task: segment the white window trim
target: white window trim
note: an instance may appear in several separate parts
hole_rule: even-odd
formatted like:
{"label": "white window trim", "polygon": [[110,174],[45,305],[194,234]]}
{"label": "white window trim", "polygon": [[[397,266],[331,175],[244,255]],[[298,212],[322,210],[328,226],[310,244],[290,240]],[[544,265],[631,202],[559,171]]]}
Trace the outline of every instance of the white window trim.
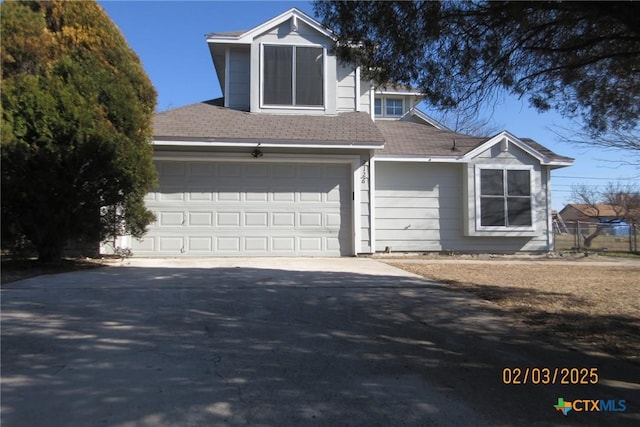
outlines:
{"label": "white window trim", "polygon": [[[372,110],[375,118],[401,118],[405,113],[405,98],[401,96],[397,95],[395,96],[374,96],[373,99]],[[400,100],[402,103],[402,112],[397,115],[393,115],[387,114],[387,100],[389,99]],[[381,104],[381,114],[375,114],[375,100],[380,98]]]}
{"label": "white window trim", "polygon": [[[475,217],[475,230],[478,232],[502,232],[506,234],[513,232],[532,232],[536,231],[536,199],[535,195],[537,191],[533,165],[515,165],[493,164],[483,164],[481,165],[475,165],[474,195]],[[480,182],[481,170],[485,169],[498,170],[506,171],[509,170],[529,170],[531,211],[531,226],[481,226],[481,187]]]}
{"label": "white window trim", "polygon": [[[292,43],[260,43],[260,67],[259,65],[260,80],[259,84],[260,104],[260,109],[289,110],[304,110],[325,111],[327,104],[327,50],[324,46],[316,44],[304,44],[304,45]],[[308,106],[284,105],[264,104],[264,46],[289,47],[302,47],[321,48],[323,53],[323,106]],[[295,78],[292,82],[294,93],[295,91]],[[295,48],[294,50],[293,60],[295,64]]]}
{"label": "white window trim", "polygon": [[[385,97],[384,106],[384,116],[387,117],[402,117],[403,114],[405,110],[405,102],[404,98],[400,97],[395,97],[391,96],[393,97]],[[398,99],[401,103],[401,110],[400,114],[388,114],[388,108],[387,101],[391,99],[392,99],[397,101]]]}

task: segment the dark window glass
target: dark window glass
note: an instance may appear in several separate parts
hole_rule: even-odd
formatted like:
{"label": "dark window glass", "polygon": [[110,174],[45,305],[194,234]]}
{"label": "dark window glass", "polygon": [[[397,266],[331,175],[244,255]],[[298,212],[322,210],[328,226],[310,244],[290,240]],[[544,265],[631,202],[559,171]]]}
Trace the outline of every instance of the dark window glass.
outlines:
{"label": "dark window glass", "polygon": [[323,59],[323,49],[312,47],[270,46],[264,46],[263,90],[264,104],[269,105],[281,105],[320,106],[324,105],[323,84],[323,74],[324,70]]}
{"label": "dark window glass", "polygon": [[530,196],[530,172],[527,170],[507,170],[507,190],[508,188],[507,196]]}
{"label": "dark window glass", "polygon": [[271,105],[292,105],[293,101],[292,94],[292,58],[293,50],[291,47],[271,46],[264,46],[264,68],[263,73],[264,79],[264,103]]}
{"label": "dark window glass", "polygon": [[503,177],[503,170],[483,169],[481,171],[481,196],[489,195],[504,196]]}
{"label": "dark window glass", "polygon": [[375,98],[374,103],[375,101],[374,109],[375,107],[374,114],[379,116],[382,115],[382,99],[380,98]]}
{"label": "dark window glass", "polygon": [[295,77],[296,83],[295,105],[318,106],[323,106],[323,48],[301,47],[296,47],[296,73]]}
{"label": "dark window glass", "polygon": [[531,200],[527,197],[507,198],[508,224],[510,226],[531,226]]}
{"label": "dark window glass", "polygon": [[481,197],[481,226],[505,226],[504,199],[495,197]]}

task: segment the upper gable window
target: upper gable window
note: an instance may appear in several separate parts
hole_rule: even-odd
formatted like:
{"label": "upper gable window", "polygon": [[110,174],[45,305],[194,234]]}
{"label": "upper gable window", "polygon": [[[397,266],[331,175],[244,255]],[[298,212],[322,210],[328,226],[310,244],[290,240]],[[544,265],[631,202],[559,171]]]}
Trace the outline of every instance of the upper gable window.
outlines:
{"label": "upper gable window", "polygon": [[396,118],[402,116],[404,112],[404,102],[403,98],[383,97],[375,97],[374,102],[374,115],[381,118],[390,117]]}
{"label": "upper gable window", "polygon": [[282,46],[264,45],[263,50],[263,105],[275,106],[322,107],[324,103],[324,49],[320,47]]}
{"label": "upper gable window", "polygon": [[403,100],[400,98],[386,98],[386,110],[385,112],[387,116],[401,116],[403,113]]}

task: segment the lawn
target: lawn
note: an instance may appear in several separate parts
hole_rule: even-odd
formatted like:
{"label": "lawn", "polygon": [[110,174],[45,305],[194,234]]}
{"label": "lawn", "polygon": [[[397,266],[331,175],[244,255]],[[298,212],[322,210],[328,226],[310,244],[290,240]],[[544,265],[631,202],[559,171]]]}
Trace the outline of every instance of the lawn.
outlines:
{"label": "lawn", "polygon": [[615,266],[595,263],[565,264],[552,261],[539,261],[522,264],[489,261],[478,263],[396,263],[392,260],[386,260],[390,265],[445,283],[453,290],[469,292],[481,298],[495,303],[505,311],[514,314],[519,324],[539,336],[580,346],[640,363],[640,267],[640,263]]}

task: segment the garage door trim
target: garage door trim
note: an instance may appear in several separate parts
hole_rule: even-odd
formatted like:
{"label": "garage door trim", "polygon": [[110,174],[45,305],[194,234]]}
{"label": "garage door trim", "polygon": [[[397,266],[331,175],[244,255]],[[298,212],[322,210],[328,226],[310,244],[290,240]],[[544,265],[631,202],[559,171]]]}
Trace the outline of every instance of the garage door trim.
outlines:
{"label": "garage door trim", "polygon": [[351,255],[358,255],[361,235],[361,184],[358,178],[361,173],[360,155],[329,155],[315,154],[311,155],[301,154],[276,154],[266,153],[263,157],[253,158],[250,152],[242,155],[235,153],[194,153],[168,152],[154,153],[153,159],[159,161],[182,161],[215,162],[223,161],[227,162],[285,163],[340,164],[351,164],[351,188],[352,194],[350,210],[351,214],[352,237],[351,246]]}

